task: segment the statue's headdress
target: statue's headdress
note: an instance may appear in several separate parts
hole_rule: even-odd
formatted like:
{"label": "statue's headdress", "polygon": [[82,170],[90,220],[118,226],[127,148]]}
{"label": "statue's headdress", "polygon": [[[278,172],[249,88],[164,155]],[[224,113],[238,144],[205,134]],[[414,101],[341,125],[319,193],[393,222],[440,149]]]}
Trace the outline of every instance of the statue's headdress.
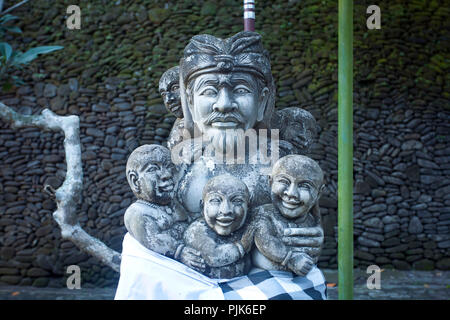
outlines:
{"label": "statue's headdress", "polygon": [[[275,87],[271,71],[269,53],[262,47],[261,37],[258,33],[245,31],[236,34],[230,38],[222,39],[209,35],[200,35],[194,36],[184,50],[184,55],[180,62],[180,84],[182,92],[190,80],[202,74],[214,72],[245,72],[250,73],[260,78],[269,90],[269,96],[264,116],[263,122],[267,128],[274,108],[275,94]],[[183,111],[186,116],[189,112],[184,94],[182,94],[182,99]],[[187,122],[191,121],[188,114]]]}

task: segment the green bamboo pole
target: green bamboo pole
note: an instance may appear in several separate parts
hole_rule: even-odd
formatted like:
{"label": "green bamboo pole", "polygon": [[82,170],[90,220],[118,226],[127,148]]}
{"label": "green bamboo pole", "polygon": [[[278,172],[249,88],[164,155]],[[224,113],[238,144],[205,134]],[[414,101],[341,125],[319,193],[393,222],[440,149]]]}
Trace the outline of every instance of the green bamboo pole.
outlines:
{"label": "green bamboo pole", "polygon": [[340,300],[349,300],[353,299],[353,100],[353,7],[353,0],[339,0],[338,35],[338,145],[338,296]]}

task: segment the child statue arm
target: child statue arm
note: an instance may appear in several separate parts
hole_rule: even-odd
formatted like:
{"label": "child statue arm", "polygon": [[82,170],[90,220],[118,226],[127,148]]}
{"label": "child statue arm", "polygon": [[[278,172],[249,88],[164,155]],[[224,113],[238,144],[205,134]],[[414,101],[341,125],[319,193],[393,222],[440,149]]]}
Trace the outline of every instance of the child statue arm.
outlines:
{"label": "child statue arm", "polygon": [[220,244],[216,242],[214,237],[208,234],[208,227],[200,222],[197,221],[192,224],[185,233],[185,244],[201,252],[202,256],[207,264],[212,267],[219,267],[231,264],[239,260],[245,255],[245,250],[240,242]]}

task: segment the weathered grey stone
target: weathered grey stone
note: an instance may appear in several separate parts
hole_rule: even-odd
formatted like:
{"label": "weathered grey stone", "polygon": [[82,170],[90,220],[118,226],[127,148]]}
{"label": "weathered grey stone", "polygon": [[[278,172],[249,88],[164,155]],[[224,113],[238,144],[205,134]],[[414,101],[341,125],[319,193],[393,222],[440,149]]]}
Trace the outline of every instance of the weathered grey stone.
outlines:
{"label": "weathered grey stone", "polygon": [[387,233],[388,233],[392,231],[400,228],[400,224],[398,223],[393,223],[389,224],[386,224],[384,227],[384,232]]}
{"label": "weathered grey stone", "polygon": [[423,210],[427,208],[428,207],[425,203],[421,203],[419,204],[418,204],[411,206],[411,209],[414,210]]}
{"label": "weathered grey stone", "polygon": [[399,239],[394,237],[395,238],[390,238],[386,240],[381,243],[382,247],[392,247],[396,246],[400,244],[400,240]]}
{"label": "weathered grey stone", "polygon": [[362,246],[371,247],[380,247],[380,243],[377,241],[372,240],[365,238],[361,236],[359,238],[358,236],[358,241]]}
{"label": "weathered grey stone", "polygon": [[409,270],[411,269],[411,265],[404,261],[400,260],[392,260],[392,263],[396,269],[401,270]]}
{"label": "weathered grey stone", "polygon": [[438,261],[436,264],[436,268],[440,269],[441,270],[450,270],[450,257],[449,259],[448,257]]}
{"label": "weathered grey stone", "polygon": [[10,260],[13,256],[14,258],[15,253],[15,249],[12,247],[4,247],[0,249],[0,257],[4,260]]}
{"label": "weathered grey stone", "polygon": [[117,144],[117,137],[112,135],[107,135],[105,139],[105,143],[104,141],[105,146],[111,147],[115,147]]}
{"label": "weathered grey stone", "polygon": [[51,274],[47,271],[39,268],[32,268],[27,271],[27,276],[32,277],[41,277],[48,276]]}
{"label": "weathered grey stone", "polygon": [[33,281],[32,286],[37,287],[45,287],[47,286],[49,282],[49,278],[41,277],[39,278],[37,278]]}
{"label": "weathered grey stone", "polygon": [[108,112],[109,110],[109,105],[105,103],[97,103],[92,105],[92,111],[97,112]]}
{"label": "weathered grey stone", "polygon": [[437,245],[439,248],[445,249],[450,248],[450,240],[446,240],[444,241],[438,242]]}
{"label": "weathered grey stone", "polygon": [[434,268],[434,262],[431,260],[427,259],[423,259],[413,263],[413,268],[417,270],[422,270],[426,271],[433,270]]}
{"label": "weathered grey stone", "polygon": [[381,212],[386,210],[387,206],[384,204],[375,204],[373,205],[362,209],[362,212],[365,213]]}
{"label": "weathered grey stone", "polygon": [[0,276],[0,281],[4,282],[11,285],[17,285],[20,281],[21,280],[21,276],[9,275],[3,275],[5,276]]}
{"label": "weathered grey stone", "polygon": [[375,257],[374,255],[364,251],[358,250],[356,250],[354,254],[356,258],[368,261],[374,261]]}
{"label": "weathered grey stone", "polygon": [[49,83],[45,85],[43,92],[43,96],[47,98],[52,98],[56,96],[57,92],[57,87],[54,85]]}
{"label": "weathered grey stone", "polygon": [[70,78],[68,82],[68,83],[70,90],[77,92],[79,88],[79,84],[77,79],[75,78]]}
{"label": "weathered grey stone", "polygon": [[399,202],[403,200],[401,196],[391,196],[386,199],[386,204],[394,204]]}
{"label": "weathered grey stone", "polygon": [[408,228],[408,232],[412,234],[418,234],[422,232],[423,231],[423,227],[421,222],[419,218],[414,216],[414,217],[411,218]]}
{"label": "weathered grey stone", "polygon": [[380,218],[376,217],[369,219],[365,221],[364,220],[364,225],[369,227],[381,229],[383,228],[383,223]]}
{"label": "weathered grey stone", "polygon": [[104,132],[101,130],[94,128],[87,128],[86,133],[88,135],[100,138],[104,137]]}

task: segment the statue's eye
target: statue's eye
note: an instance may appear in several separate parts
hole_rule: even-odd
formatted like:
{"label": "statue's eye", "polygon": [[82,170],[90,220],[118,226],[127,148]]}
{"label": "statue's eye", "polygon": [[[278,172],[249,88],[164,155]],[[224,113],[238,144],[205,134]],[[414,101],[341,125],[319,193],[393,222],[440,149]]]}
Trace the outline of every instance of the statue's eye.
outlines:
{"label": "statue's eye", "polygon": [[244,200],[240,198],[236,198],[232,200],[232,203],[238,205],[242,205],[244,202]]}
{"label": "statue's eye", "polygon": [[201,93],[201,95],[208,96],[215,96],[217,93],[217,91],[211,88],[210,88],[203,90]]}
{"label": "statue's eye", "polygon": [[298,187],[304,189],[309,190],[311,189],[311,185],[310,184],[305,182],[302,182],[298,184]]}
{"label": "statue's eye", "polygon": [[221,202],[219,198],[213,198],[209,200],[209,203],[214,204],[219,204]]}
{"label": "statue's eye", "polygon": [[177,85],[173,85],[171,89],[172,92],[176,92],[179,91],[179,86]]}
{"label": "statue's eye", "polygon": [[234,91],[235,93],[240,94],[245,94],[250,93],[250,89],[249,91],[248,89],[243,87],[238,87],[240,88],[236,88]]}
{"label": "statue's eye", "polygon": [[147,170],[147,172],[155,172],[158,168],[155,166],[150,166]]}
{"label": "statue's eye", "polygon": [[283,179],[278,179],[278,182],[282,184],[287,185],[287,186],[291,184],[290,183],[287,179],[281,178]]}

